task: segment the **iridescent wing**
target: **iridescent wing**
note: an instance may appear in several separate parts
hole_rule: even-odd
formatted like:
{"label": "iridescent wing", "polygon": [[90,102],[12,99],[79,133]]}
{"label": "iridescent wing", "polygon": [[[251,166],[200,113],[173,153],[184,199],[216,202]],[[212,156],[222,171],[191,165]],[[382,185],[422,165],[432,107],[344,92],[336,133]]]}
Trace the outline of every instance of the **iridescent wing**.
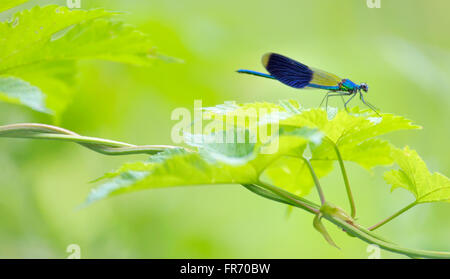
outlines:
{"label": "iridescent wing", "polygon": [[262,60],[263,64],[272,77],[289,86],[296,88],[310,87],[331,90],[335,90],[339,89],[339,84],[342,80],[341,78],[335,75],[319,69],[309,67],[299,62],[279,54],[273,53],[268,53],[263,56]]}
{"label": "iridescent wing", "polygon": [[331,73],[315,68],[310,68],[313,72],[313,76],[310,82],[309,87],[327,89],[331,90],[334,89],[339,89],[339,83],[342,82],[342,78],[339,77]]}
{"label": "iridescent wing", "polygon": [[313,77],[313,73],[311,69],[307,66],[299,62],[293,60],[287,57],[274,53],[268,53],[263,56],[262,61],[264,66],[270,74],[272,76],[279,81],[289,86],[296,88],[303,88],[306,86],[308,86]]}

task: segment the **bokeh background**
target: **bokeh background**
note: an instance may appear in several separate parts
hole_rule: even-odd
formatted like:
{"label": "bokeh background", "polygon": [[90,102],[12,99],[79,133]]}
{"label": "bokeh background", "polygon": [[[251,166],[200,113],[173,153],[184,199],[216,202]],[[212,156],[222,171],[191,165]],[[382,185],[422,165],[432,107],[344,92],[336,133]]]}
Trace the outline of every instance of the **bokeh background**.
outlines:
{"label": "bokeh background", "polygon": [[[273,81],[235,74],[238,68],[261,70],[260,56],[269,51],[282,53],[305,63],[371,85],[367,98],[384,112],[393,112],[410,118],[425,128],[420,131],[398,132],[387,137],[399,146],[408,145],[418,151],[431,169],[450,176],[449,120],[450,88],[450,70],[449,1],[381,0],[381,8],[368,8],[365,0],[276,1],[136,0],[82,0],[82,8],[103,8],[125,12],[120,19],[137,26],[151,35],[160,53],[180,59],[185,62],[156,61],[150,69],[103,62],[84,62],[80,64],[75,88],[77,92],[60,125],[85,135],[118,140],[138,144],[171,144],[170,131],[175,122],[170,119],[171,111],[179,107],[193,108],[193,100],[202,100],[204,106],[212,106],[226,101],[247,102],[296,99],[306,106],[318,106],[323,95],[319,91],[295,90]],[[236,185],[184,187],[144,191],[108,199],[81,210],[75,209],[96,185],[88,182],[126,162],[145,159],[145,156],[106,157],[70,143],[9,139],[0,139],[0,258],[65,258],[68,244],[79,244],[83,258],[368,258],[367,244],[348,236],[331,225],[326,225],[341,250],[329,246],[312,227],[312,216],[298,209],[289,214],[285,206],[263,199]],[[385,236],[407,247],[450,251],[450,204],[421,204],[379,230]],[[413,201],[412,195],[400,189],[392,193],[381,177],[386,168],[376,168],[371,174],[348,162],[350,180],[356,199],[360,224],[371,225]],[[49,117],[21,107],[0,103],[0,125],[27,122],[53,123]],[[322,180],[326,193],[336,203],[348,208],[341,176],[336,171]],[[54,3],[65,5],[65,1],[31,1],[31,5]],[[381,258],[400,257],[382,250]],[[332,104],[341,105],[338,98]]]}

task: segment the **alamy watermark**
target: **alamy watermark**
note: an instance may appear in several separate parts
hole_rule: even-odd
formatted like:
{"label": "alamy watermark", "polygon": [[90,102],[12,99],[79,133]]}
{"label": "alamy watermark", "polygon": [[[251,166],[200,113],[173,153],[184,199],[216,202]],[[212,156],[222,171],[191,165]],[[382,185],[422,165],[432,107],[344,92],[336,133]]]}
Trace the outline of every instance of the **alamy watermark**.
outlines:
{"label": "alamy watermark", "polygon": [[366,251],[369,254],[368,259],[381,259],[381,250],[379,246],[374,244],[371,244],[367,246]]}
{"label": "alamy watermark", "polygon": [[72,9],[76,8],[77,9],[81,8],[81,0],[66,0],[66,4],[68,8]]}
{"label": "alamy watermark", "polygon": [[381,8],[381,0],[366,0],[366,4],[368,8]]}
{"label": "alamy watermark", "polygon": [[186,108],[177,108],[172,111],[171,120],[179,121],[172,127],[171,136],[173,142],[178,144],[185,142],[188,138],[188,143],[192,144],[227,143],[233,144],[238,143],[249,143],[253,144],[258,143],[262,145],[260,152],[264,154],[272,154],[278,152],[279,120],[280,115],[279,111],[273,108],[270,109],[262,107],[257,109],[253,107],[245,109],[236,105],[235,102],[226,102],[222,108],[202,108],[202,100],[195,100],[194,105],[193,118],[190,110]]}
{"label": "alamy watermark", "polygon": [[68,255],[67,259],[81,259],[81,249],[79,245],[77,244],[71,244],[67,246],[66,251],[66,252],[70,254]]}

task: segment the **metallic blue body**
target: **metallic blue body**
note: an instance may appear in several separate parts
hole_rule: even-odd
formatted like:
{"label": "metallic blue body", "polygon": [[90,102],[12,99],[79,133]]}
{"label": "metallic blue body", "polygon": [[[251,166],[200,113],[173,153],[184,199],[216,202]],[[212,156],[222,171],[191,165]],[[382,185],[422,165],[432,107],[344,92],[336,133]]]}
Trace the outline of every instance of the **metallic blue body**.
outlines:
{"label": "metallic blue body", "polygon": [[236,72],[241,73],[243,73],[257,76],[273,79],[274,79],[276,78],[268,74],[262,73],[256,71],[241,69]]}
{"label": "metallic blue body", "polygon": [[[339,84],[335,86],[328,86],[309,83],[309,84],[304,87],[307,87],[332,91],[338,91],[355,92],[359,90],[360,90],[360,85],[357,84],[348,79],[343,79],[340,84]],[[241,69],[236,72],[241,73],[243,73],[258,76],[272,79],[276,79],[276,78],[268,74],[263,73],[251,70]]]}
{"label": "metallic blue body", "polygon": [[[341,84],[341,88],[340,88],[342,91],[356,92],[356,91],[360,90],[361,86],[357,84],[348,79],[343,79]],[[348,89],[346,90],[342,90],[343,88]]]}
{"label": "metallic blue body", "polygon": [[312,88],[323,89],[332,91],[336,91],[339,90],[339,86],[326,86],[314,84],[310,84],[306,86]]}

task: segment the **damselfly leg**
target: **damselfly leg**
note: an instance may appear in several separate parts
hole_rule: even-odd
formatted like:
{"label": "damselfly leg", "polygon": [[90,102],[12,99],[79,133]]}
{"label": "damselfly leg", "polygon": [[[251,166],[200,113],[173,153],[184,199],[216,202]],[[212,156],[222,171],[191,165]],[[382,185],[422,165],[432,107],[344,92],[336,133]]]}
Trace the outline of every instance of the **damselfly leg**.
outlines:
{"label": "damselfly leg", "polygon": [[378,113],[377,109],[379,108],[377,108],[373,105],[365,101],[365,100],[362,93],[360,92],[359,91],[361,101],[368,107],[372,110],[379,116],[381,117],[382,116]]}
{"label": "damselfly leg", "polygon": [[[343,92],[329,91],[322,100],[321,105],[320,103],[320,107],[325,99],[326,101],[326,109],[328,109],[328,97],[341,96],[342,100],[344,95],[345,96],[346,96],[354,94],[351,92]],[[332,93],[335,92],[337,93]]]}
{"label": "damselfly leg", "polygon": [[353,99],[356,94],[354,94],[345,102],[344,107],[347,112],[349,112],[347,106],[349,102]]}
{"label": "damselfly leg", "polygon": [[319,103],[319,107],[321,107],[324,101],[330,93],[334,92],[332,91],[328,91],[325,95],[320,104]]}

